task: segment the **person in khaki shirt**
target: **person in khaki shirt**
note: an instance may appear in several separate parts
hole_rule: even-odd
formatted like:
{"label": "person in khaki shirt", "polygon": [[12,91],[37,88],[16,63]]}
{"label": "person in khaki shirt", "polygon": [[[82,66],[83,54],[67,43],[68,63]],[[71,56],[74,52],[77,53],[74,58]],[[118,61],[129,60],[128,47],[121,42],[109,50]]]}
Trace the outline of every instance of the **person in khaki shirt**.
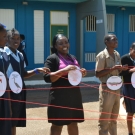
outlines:
{"label": "person in khaki shirt", "polygon": [[[95,66],[96,77],[98,77],[100,79],[101,83],[99,87],[99,112],[100,112],[98,124],[99,130],[99,135],[108,135],[108,131],[110,134],[111,135],[117,135],[117,119],[119,110],[120,98],[119,93],[120,95],[120,91],[119,89],[114,91],[109,89],[106,84],[107,80],[110,76],[118,76],[121,70],[127,70],[128,67],[126,66],[122,67],[119,53],[115,50],[114,50],[118,45],[118,41],[116,36],[112,34],[109,34],[104,37],[104,42],[106,46],[107,47],[96,56],[96,68]],[[116,115],[113,115],[114,114]]]}

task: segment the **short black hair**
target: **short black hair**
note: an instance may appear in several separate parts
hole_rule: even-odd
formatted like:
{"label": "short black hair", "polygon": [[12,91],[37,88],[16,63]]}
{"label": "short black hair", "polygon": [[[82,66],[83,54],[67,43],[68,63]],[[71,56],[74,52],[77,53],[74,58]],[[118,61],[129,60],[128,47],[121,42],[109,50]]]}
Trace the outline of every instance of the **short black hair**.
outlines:
{"label": "short black hair", "polygon": [[4,24],[3,26],[0,22],[0,32],[1,32],[6,30],[4,26]]}
{"label": "short black hair", "polygon": [[52,53],[56,53],[57,51],[57,49],[55,47],[57,40],[61,37],[66,37],[68,40],[69,43],[69,39],[63,34],[57,34],[53,37],[51,50]]}
{"label": "short black hair", "polygon": [[135,42],[133,42],[130,48],[135,50]]}
{"label": "short black hair", "polygon": [[106,41],[109,41],[113,35],[114,36],[116,37],[116,35],[111,33],[104,36],[104,42],[106,45]]}
{"label": "short black hair", "polygon": [[20,34],[20,38],[23,40],[25,40],[25,36],[22,34]]}

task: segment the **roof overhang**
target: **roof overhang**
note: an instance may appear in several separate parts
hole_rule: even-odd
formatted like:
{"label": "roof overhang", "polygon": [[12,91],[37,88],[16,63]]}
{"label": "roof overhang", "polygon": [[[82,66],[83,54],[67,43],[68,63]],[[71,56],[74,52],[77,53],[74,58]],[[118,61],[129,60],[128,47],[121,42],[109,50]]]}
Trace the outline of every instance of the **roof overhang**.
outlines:
{"label": "roof overhang", "polygon": [[40,2],[38,1],[47,2],[56,2],[69,3],[80,3],[85,1],[89,1],[87,0],[26,0],[29,1],[36,1]]}
{"label": "roof overhang", "polygon": [[106,5],[113,6],[126,6],[135,7],[135,0],[105,0],[106,4]]}
{"label": "roof overhang", "polygon": [[[135,7],[135,0],[105,0],[106,5],[111,6],[126,6]],[[84,2],[89,0],[23,0],[25,1],[29,1],[44,2],[55,2],[70,3],[79,3]]]}

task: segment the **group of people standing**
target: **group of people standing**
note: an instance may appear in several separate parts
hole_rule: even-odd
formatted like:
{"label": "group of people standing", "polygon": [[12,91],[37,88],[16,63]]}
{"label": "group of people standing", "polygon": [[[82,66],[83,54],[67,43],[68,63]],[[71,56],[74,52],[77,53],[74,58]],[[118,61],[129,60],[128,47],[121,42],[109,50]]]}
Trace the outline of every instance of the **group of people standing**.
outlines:
{"label": "group of people standing", "polygon": [[[5,93],[0,97],[0,119],[1,117],[0,124],[0,135],[16,135],[16,127],[25,127],[26,125],[26,103],[25,105],[26,99],[26,93],[24,81],[24,78],[30,77],[38,73],[45,73],[51,71],[47,68],[37,68],[33,70],[27,71],[25,69],[26,64],[25,63],[23,55],[16,49],[19,47],[20,43],[20,36],[19,32],[15,29],[10,30],[7,32],[5,28],[1,23],[0,25],[0,72],[2,72],[5,76],[8,82],[10,74],[15,71],[19,73],[22,79],[23,86],[23,90],[19,93],[18,94],[14,93],[10,90],[9,85],[7,85],[7,89]],[[2,82],[4,80],[1,80],[1,84]],[[4,46],[7,45],[6,47]]]}
{"label": "group of people standing", "polygon": [[[0,122],[0,135],[16,135],[16,127],[26,127],[26,103],[25,105],[26,97],[26,93],[24,81],[24,77],[30,77],[36,74],[40,73],[44,73],[43,77],[45,81],[51,83],[51,86],[49,94],[48,112],[47,110],[48,118],[48,122],[51,123],[50,131],[50,135],[61,135],[62,129],[64,125],[67,125],[67,130],[69,135],[79,135],[78,122],[84,122],[84,115],[82,102],[82,98],[79,86],[80,85],[74,86],[71,85],[68,79],[68,72],[75,70],[79,70],[83,78],[87,73],[85,68],[81,68],[75,56],[69,54],[69,46],[70,48],[69,40],[66,36],[62,34],[58,34],[54,36],[51,49],[52,54],[45,59],[45,67],[41,68],[37,68],[33,70],[27,71],[25,69],[26,64],[23,54],[18,50],[21,40],[21,36],[17,30],[13,28],[7,32],[3,25],[0,23],[0,70],[6,77],[8,82],[9,77],[14,70],[19,73],[22,79],[23,83],[23,90],[18,94],[13,93],[7,85],[7,90],[1,98],[0,96],[0,118],[4,118]],[[96,76],[100,79],[101,83],[99,87],[99,112],[100,112],[98,125],[99,129],[99,135],[108,135],[108,131],[112,135],[117,135],[117,119],[119,111],[120,99],[120,89],[113,91],[107,87],[107,79],[112,76],[122,76],[124,84],[122,88],[125,101],[127,114],[127,123],[128,127],[129,135],[133,135],[132,126],[132,121],[133,115],[135,111],[135,101],[125,97],[135,98],[135,89],[131,84],[131,76],[132,72],[135,72],[134,64],[135,56],[135,43],[133,43],[130,49],[129,53],[121,58],[119,54],[115,49],[117,47],[118,43],[117,37],[113,34],[109,34],[105,36],[104,41],[106,48],[102,51],[96,56],[96,63],[95,70]],[[6,43],[8,45],[5,47]]]}
{"label": "group of people standing", "polygon": [[121,76],[121,77],[123,81],[122,91],[123,93],[125,106],[127,114],[127,119],[128,135],[133,135],[132,125],[133,121],[133,116],[135,112],[135,88],[132,86],[131,81],[131,76],[134,71],[135,73],[135,41],[131,46],[128,54],[125,55],[120,58],[120,57],[119,53],[114,49],[118,47],[118,40],[115,34],[109,34],[104,37],[104,42],[106,46],[107,47],[96,56],[96,65],[95,67],[96,77],[98,77],[101,82],[99,88],[99,112],[100,112],[98,125],[99,129],[99,135],[108,135],[109,132],[110,134],[111,135],[117,135],[117,118],[119,113],[120,99],[120,89],[114,90],[108,88],[107,85],[107,81],[109,77],[114,76]]}
{"label": "group of people standing", "polygon": [[22,79],[23,83],[23,90],[17,94],[12,92],[8,86],[7,89],[3,96],[0,97],[0,118],[3,118],[3,120],[0,120],[0,135],[16,135],[16,127],[26,127],[26,103],[25,105],[26,97],[26,93],[24,81],[24,78],[32,76],[39,73],[43,73],[45,82],[51,82],[51,88],[49,96],[48,117],[48,122],[52,124],[50,130],[50,135],[61,135],[63,125],[67,125],[68,133],[71,135],[79,135],[77,122],[84,122],[84,115],[83,110],[82,99],[80,90],[79,86],[73,86],[69,83],[68,78],[68,71],[79,70],[82,75],[82,77],[86,75],[86,69],[81,68],[76,58],[72,55],[68,53],[69,49],[69,41],[67,37],[61,34],[58,34],[54,37],[51,50],[52,54],[46,59],[45,63],[45,67],[41,68],[37,68],[33,70],[29,71],[25,71],[26,64],[22,53],[18,49],[19,45],[21,41],[20,38],[21,38],[19,33],[16,29],[12,29],[7,32],[3,25],[1,23],[0,26],[0,70],[6,77],[8,82],[9,77],[11,73],[15,71],[19,73]]}

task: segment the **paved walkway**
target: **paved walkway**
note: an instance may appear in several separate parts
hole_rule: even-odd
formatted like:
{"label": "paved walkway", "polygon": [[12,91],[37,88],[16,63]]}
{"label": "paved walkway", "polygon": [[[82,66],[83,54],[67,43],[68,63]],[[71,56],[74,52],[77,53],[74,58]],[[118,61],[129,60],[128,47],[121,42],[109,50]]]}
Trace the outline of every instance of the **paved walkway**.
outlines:
{"label": "paved walkway", "polygon": [[[26,86],[30,89],[27,92],[27,100],[28,102],[39,103],[41,105],[35,104],[27,104],[27,127],[25,128],[17,128],[17,135],[49,135],[49,131],[50,125],[47,121],[47,107],[43,107],[41,104],[47,104],[48,104],[48,89],[49,85],[44,84],[40,85],[34,85],[35,83],[34,81],[32,86]],[[98,122],[98,94],[98,83],[94,82],[83,82],[82,86],[83,85],[88,87],[86,87],[81,88],[84,110],[85,116],[85,122],[79,124],[79,129],[80,135],[98,135],[97,120]],[[118,135],[128,135],[127,130],[125,119],[124,117],[119,117],[118,120]],[[68,135],[66,130],[66,126],[64,126],[62,133],[62,135]],[[41,81],[40,79],[39,82]],[[92,87],[94,86],[95,88]],[[32,120],[35,119],[37,120]]]}

